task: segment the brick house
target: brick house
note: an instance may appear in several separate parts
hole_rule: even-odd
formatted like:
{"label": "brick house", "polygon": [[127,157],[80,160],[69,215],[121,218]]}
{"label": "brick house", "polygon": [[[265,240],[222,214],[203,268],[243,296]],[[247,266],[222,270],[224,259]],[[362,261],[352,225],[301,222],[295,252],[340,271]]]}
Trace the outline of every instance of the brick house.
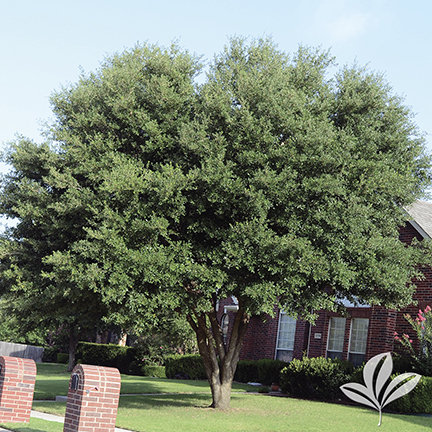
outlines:
{"label": "brick house", "polygon": [[[370,306],[356,307],[351,304],[347,304],[348,317],[342,317],[333,312],[321,311],[314,326],[302,320],[295,320],[275,307],[275,318],[267,316],[265,320],[257,316],[252,317],[241,350],[240,359],[257,360],[263,358],[271,358],[289,361],[294,358],[301,358],[305,352],[309,357],[323,356],[333,358],[349,359],[357,366],[377,354],[385,352],[393,352],[395,348],[394,333],[407,333],[413,336],[411,327],[404,317],[406,313],[416,317],[419,308],[423,310],[428,305],[432,307],[432,268],[422,268],[426,280],[416,282],[417,288],[414,299],[419,303],[401,311],[389,310],[379,306]],[[405,226],[400,228],[400,239],[407,244],[415,237],[421,241],[426,238],[432,238],[432,203],[417,201],[408,211],[410,217]],[[235,297],[220,302],[218,311],[225,337],[229,337],[233,316],[237,308]]]}

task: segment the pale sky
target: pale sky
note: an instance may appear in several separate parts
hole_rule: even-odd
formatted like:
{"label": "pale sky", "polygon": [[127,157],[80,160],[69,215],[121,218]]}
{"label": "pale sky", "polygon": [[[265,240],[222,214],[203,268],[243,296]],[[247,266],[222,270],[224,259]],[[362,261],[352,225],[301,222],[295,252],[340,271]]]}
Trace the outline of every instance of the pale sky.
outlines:
{"label": "pale sky", "polygon": [[[97,68],[105,56],[132,47],[138,42],[149,42],[167,46],[174,40],[179,40],[181,46],[208,59],[220,52],[230,36],[272,37],[282,51],[294,53],[300,44],[330,49],[340,65],[358,63],[384,73],[396,94],[405,96],[405,102],[417,114],[415,120],[421,131],[432,133],[432,89],[430,78],[432,67],[432,1],[428,0],[306,0],[302,1],[280,0],[220,0],[216,1],[198,0],[67,0],[16,0],[12,1],[0,0],[0,41],[1,69],[0,92],[0,148],[20,134],[39,142],[44,141],[39,133],[43,122],[50,119],[51,113],[48,99],[52,91],[57,90],[63,85],[76,82],[82,69],[88,73]],[[428,148],[432,150],[432,141],[429,137]]]}

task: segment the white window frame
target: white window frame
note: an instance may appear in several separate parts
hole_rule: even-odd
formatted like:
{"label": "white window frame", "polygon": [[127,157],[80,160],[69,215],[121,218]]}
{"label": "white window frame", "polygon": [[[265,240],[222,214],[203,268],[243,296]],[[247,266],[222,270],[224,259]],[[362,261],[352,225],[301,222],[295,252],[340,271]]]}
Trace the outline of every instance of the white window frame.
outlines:
{"label": "white window frame", "polygon": [[[369,318],[353,318],[351,319],[350,328],[349,346],[348,351],[348,358],[350,361],[351,354],[356,355],[361,355],[365,356],[367,350],[367,346],[369,330],[370,321]],[[353,351],[352,348],[353,342],[353,338],[354,324],[360,321],[367,322],[367,329],[364,342],[364,352],[360,351]]]}
{"label": "white window frame", "polygon": [[[293,318],[288,315],[283,311],[280,311],[278,323],[277,335],[275,353],[275,359],[278,359],[279,352],[288,352],[289,361],[292,360],[295,343],[295,339],[296,327],[297,321]],[[293,337],[286,340],[291,344],[286,347],[279,347],[279,346],[283,340],[280,338],[281,324],[282,320],[282,316],[287,317],[287,319],[292,320],[290,324],[294,324],[294,330],[291,332]]]}
{"label": "white window frame", "polygon": [[[326,354],[327,359],[329,356],[328,353],[340,353],[340,356],[336,356],[341,359],[342,359],[344,348],[345,339],[346,325],[346,318],[340,317],[330,317],[329,322],[327,339]],[[330,344],[330,338],[331,334],[332,322],[336,322],[336,320],[339,322],[343,322],[343,326],[339,327],[341,328],[343,327],[342,336],[342,345],[340,350],[332,348],[332,349],[329,348]],[[330,357],[333,358],[331,355]]]}

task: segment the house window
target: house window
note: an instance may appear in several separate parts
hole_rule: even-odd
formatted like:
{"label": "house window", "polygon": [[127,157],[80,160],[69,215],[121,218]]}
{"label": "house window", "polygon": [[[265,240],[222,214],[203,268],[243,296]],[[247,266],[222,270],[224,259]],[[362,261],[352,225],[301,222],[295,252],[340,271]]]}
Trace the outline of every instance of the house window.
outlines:
{"label": "house window", "polygon": [[352,362],[354,366],[358,366],[362,364],[365,360],[368,333],[369,319],[361,318],[353,318],[351,322],[351,328],[350,341],[349,354],[348,359]]}
{"label": "house window", "polygon": [[345,332],[346,322],[346,318],[333,317],[330,318],[329,327],[327,347],[327,358],[337,358],[342,359]]}
{"label": "house window", "polygon": [[279,319],[279,323],[277,339],[276,351],[275,358],[280,360],[287,361],[291,361],[293,358],[294,341],[295,337],[296,321],[295,319],[287,315],[281,311]]}

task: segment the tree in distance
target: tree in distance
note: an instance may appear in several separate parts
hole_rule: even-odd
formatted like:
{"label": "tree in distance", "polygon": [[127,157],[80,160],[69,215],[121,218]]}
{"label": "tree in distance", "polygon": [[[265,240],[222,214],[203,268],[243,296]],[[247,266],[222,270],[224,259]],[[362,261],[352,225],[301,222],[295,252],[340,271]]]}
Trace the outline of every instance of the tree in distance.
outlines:
{"label": "tree in distance", "polygon": [[0,198],[1,213],[7,217],[16,219],[17,223],[7,230],[0,238],[0,266],[1,272],[0,287],[2,298],[2,310],[9,318],[13,318],[17,329],[17,336],[26,337],[34,331],[63,329],[69,336],[69,371],[74,367],[76,352],[79,340],[107,327],[103,320],[107,313],[107,308],[98,292],[76,285],[70,277],[69,269],[63,269],[58,261],[55,273],[50,262],[56,254],[63,253],[67,254],[70,247],[85,236],[84,228],[90,215],[82,197],[79,203],[50,177],[50,170],[63,170],[65,166],[63,157],[51,149],[47,144],[39,145],[22,138],[17,143],[13,143],[2,159],[12,165],[12,170],[2,178]]}
{"label": "tree in distance", "polygon": [[[273,313],[275,304],[294,316],[313,321],[316,310],[342,311],[344,299],[398,308],[411,303],[415,287],[411,280],[422,277],[418,265],[431,263],[428,247],[405,247],[398,237],[398,229],[407,219],[403,208],[422,196],[430,182],[430,159],[425,153],[425,142],[402,99],[394,95],[382,76],[359,66],[343,67],[332,77],[327,76],[335,63],[328,52],[301,47],[292,57],[279,50],[272,40],[233,38],[211,63],[202,85],[195,80],[203,67],[200,59],[174,44],[167,48],[144,44],[107,58],[96,72],[80,76],[79,81],[53,94],[51,99],[55,121],[48,132],[53,157],[62,161],[61,167],[53,163],[42,176],[50,188],[62,190],[64,205],[80,207],[79,233],[63,248],[50,247],[43,276],[54,280],[60,275],[79,293],[97,294],[107,319],[123,328],[131,318],[138,323],[166,308],[184,315],[194,331],[212,391],[213,408],[229,408],[231,385],[250,316]],[[239,304],[228,345],[224,343],[216,311],[219,300],[235,295]]]}

